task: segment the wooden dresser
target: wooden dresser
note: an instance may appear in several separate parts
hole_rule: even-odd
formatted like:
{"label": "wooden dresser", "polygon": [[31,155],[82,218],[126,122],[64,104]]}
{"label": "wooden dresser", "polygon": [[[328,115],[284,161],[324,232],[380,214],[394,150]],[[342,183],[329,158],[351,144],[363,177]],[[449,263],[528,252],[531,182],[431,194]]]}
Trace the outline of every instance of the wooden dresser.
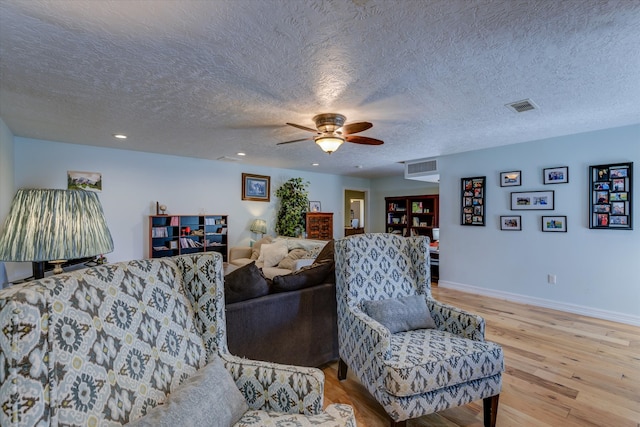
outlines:
{"label": "wooden dresser", "polygon": [[325,240],[329,240],[333,239],[333,213],[321,212],[308,212],[306,215],[306,234],[308,239]]}

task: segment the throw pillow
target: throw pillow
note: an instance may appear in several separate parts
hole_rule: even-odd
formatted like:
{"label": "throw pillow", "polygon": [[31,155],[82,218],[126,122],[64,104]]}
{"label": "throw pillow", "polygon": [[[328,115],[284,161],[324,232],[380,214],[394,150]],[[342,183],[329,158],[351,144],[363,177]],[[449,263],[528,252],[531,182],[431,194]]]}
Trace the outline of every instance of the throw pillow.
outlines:
{"label": "throw pillow", "polygon": [[217,355],[213,360],[190,377],[170,394],[165,402],[149,410],[146,415],[128,424],[132,427],[173,427],[183,425],[197,426],[228,427],[233,426],[249,408],[244,397],[236,385],[231,375],[226,369],[222,361]]}
{"label": "throw pillow", "polygon": [[417,329],[434,329],[436,326],[429,312],[424,295],[413,295],[395,299],[391,299],[372,301],[363,301],[362,306],[366,314],[383,325],[392,333],[407,331]]}
{"label": "throw pillow", "polygon": [[315,262],[321,262],[325,260],[330,260],[332,263],[334,260],[334,240],[330,240],[322,249],[315,259]]}
{"label": "throw pillow", "polygon": [[296,262],[298,259],[305,258],[307,254],[306,250],[299,248],[290,251],[286,257],[278,264],[278,268],[293,270],[295,269]]}
{"label": "throw pillow", "polygon": [[303,289],[324,283],[327,276],[333,267],[333,262],[324,261],[320,263],[315,263],[310,266],[301,268],[301,269],[291,274],[280,276],[275,276],[273,279],[273,292],[285,292]]}
{"label": "throw pillow", "polygon": [[269,286],[265,278],[259,268],[255,265],[255,261],[252,262],[231,272],[224,277],[225,303],[227,304],[259,297],[269,293]]}
{"label": "throw pillow", "polygon": [[267,235],[264,236],[264,237],[257,241],[253,244],[252,249],[251,259],[256,261],[259,257],[262,244],[268,244],[272,242],[272,237]]}
{"label": "throw pillow", "polygon": [[262,262],[264,268],[272,267],[276,266],[287,256],[288,252],[288,248],[285,242],[278,242],[270,244],[262,244],[260,250],[260,255],[257,262]]}

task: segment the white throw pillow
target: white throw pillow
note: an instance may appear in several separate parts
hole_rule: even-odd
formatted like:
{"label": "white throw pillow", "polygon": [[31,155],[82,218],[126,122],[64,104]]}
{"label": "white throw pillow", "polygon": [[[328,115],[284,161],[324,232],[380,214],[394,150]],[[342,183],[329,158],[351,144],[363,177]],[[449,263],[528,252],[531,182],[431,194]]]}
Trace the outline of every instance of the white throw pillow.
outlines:
{"label": "white throw pillow", "polygon": [[286,242],[277,242],[270,244],[265,244],[261,245],[260,251],[260,255],[257,262],[262,262],[264,268],[277,266],[288,254],[288,248]]}

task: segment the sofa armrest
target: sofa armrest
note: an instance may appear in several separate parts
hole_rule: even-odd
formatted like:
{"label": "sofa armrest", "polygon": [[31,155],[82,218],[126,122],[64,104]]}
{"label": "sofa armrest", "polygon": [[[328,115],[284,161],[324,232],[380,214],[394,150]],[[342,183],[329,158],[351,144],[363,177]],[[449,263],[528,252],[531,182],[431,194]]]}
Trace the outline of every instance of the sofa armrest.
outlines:
{"label": "sofa armrest", "polygon": [[481,316],[465,311],[453,306],[443,303],[431,298],[427,298],[427,304],[433,319],[438,329],[447,331],[466,338],[478,341],[485,341],[485,321]]}
{"label": "sofa armrest", "polygon": [[252,252],[252,248],[248,246],[234,246],[236,247],[231,247],[229,250],[229,260],[230,262],[236,259],[243,258],[251,258]]}
{"label": "sofa armrest", "polygon": [[292,366],[240,358],[227,353],[221,355],[227,369],[231,374],[251,409],[258,410],[273,410],[279,412],[295,414],[316,415],[321,413],[323,409],[324,383],[324,375],[322,371],[316,368]]}

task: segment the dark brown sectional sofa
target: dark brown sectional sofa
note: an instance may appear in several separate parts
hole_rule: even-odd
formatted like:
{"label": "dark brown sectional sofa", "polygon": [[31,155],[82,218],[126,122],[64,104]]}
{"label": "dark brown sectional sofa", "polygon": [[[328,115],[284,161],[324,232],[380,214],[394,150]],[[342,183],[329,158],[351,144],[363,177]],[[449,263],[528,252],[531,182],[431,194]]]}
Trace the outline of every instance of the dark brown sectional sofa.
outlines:
{"label": "dark brown sectional sofa", "polygon": [[338,359],[337,318],[337,309],[335,287],[335,275],[333,255],[333,240],[324,247],[312,265],[286,276],[275,276],[272,281],[264,278],[254,263],[238,269],[226,275],[225,280],[227,336],[229,351],[235,355],[252,359],[302,366],[317,367]]}

